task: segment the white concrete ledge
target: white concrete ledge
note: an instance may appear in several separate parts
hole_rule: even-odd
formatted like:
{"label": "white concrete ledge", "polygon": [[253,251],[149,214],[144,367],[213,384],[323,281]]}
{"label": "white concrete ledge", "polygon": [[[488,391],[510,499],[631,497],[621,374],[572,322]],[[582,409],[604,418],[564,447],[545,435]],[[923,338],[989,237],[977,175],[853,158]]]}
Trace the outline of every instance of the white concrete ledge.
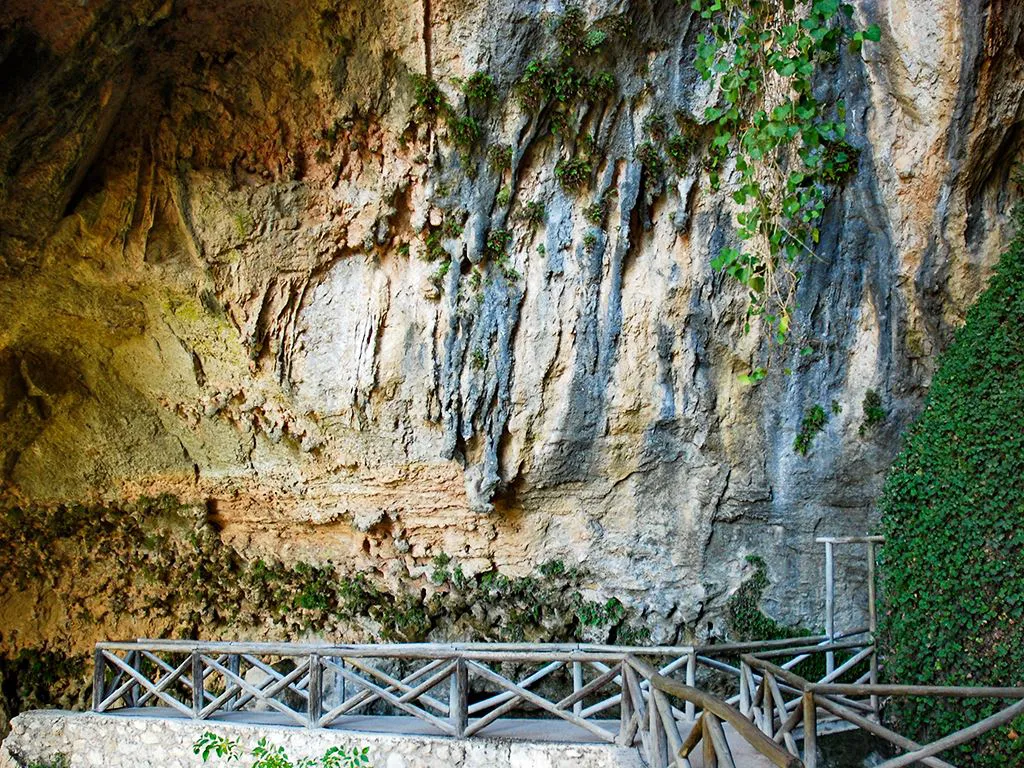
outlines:
{"label": "white concrete ledge", "polygon": [[[198,768],[204,764],[192,751],[192,744],[207,730],[239,740],[246,753],[263,737],[285,748],[292,759],[320,755],[330,746],[368,746],[374,768],[640,768],[643,764],[636,750],[602,744],[580,743],[559,743],[492,738],[455,739],[421,735],[407,736],[233,722],[197,722],[189,720],[56,711],[33,711],[19,715],[12,722],[12,732],[0,747],[0,768],[17,768],[38,761],[46,763],[59,754],[66,755],[70,768]],[[208,766],[247,766],[248,762],[228,763],[211,758]]]}

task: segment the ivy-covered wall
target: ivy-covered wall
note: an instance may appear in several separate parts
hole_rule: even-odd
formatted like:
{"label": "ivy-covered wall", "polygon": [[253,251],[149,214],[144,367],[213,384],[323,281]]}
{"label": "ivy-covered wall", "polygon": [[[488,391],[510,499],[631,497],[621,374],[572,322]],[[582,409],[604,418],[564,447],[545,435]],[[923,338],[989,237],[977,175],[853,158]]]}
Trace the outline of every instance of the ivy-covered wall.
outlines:
{"label": "ivy-covered wall", "polygon": [[[995,275],[942,360],[922,416],[908,433],[905,446],[888,477],[882,502],[882,526],[887,539],[881,555],[882,596],[881,631],[885,679],[900,683],[1024,686],[1024,332],[1024,209],[1019,207],[1015,216],[1019,234],[1001,258]],[[974,700],[896,699],[888,713],[909,733],[927,741],[983,718],[1008,703]],[[991,768],[1021,764],[1024,759],[1024,717],[1017,722],[955,752],[949,759],[955,764]]]}

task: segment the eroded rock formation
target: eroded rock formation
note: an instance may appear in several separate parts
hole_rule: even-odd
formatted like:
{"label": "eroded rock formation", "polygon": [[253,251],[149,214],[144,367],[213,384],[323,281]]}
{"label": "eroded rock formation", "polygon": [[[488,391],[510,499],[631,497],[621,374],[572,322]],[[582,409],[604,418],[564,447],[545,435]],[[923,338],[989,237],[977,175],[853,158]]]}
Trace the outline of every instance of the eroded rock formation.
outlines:
{"label": "eroded rock formation", "polygon": [[[772,575],[771,612],[788,622],[815,623],[820,609],[818,535],[863,533],[874,524],[873,504],[903,428],[917,411],[935,360],[1006,243],[1011,171],[1024,139],[1024,12],[1011,1],[862,0],[854,21],[881,24],[883,39],[824,67],[819,88],[846,99],[850,143],[860,150],[856,171],[829,202],[818,259],[810,263],[799,294],[800,343],[775,357],[769,378],[753,389],[737,378],[767,354],[756,333],[743,333],[745,296],[709,264],[732,231],[733,203],[708,187],[699,140],[691,158],[656,178],[635,158],[650,114],[697,125],[714,97],[691,64],[702,21],[684,3],[594,0],[583,5],[588,24],[607,35],[595,65],[614,74],[615,87],[579,104],[573,114],[593,148],[514,98],[513,87],[530,62],[555,49],[550,24],[562,5],[521,0],[233,0],[7,1],[0,13],[0,479],[10,504],[171,494],[206,507],[225,539],[248,553],[337,562],[393,582],[422,576],[442,551],[470,574],[495,568],[524,573],[551,559],[587,566],[595,590],[636,606],[660,642],[703,635],[743,576],[745,555],[762,555]],[[428,74],[483,133],[471,147],[417,109],[416,74]],[[794,437],[809,406],[838,406],[806,458],[793,451]],[[454,82],[483,70],[494,78],[497,99],[468,106]],[[579,190],[567,192],[556,177],[557,162],[583,151],[594,159]],[[880,393],[885,419],[861,431],[867,391]],[[543,224],[527,221],[528,203],[543,203]],[[495,232],[507,256],[487,251]]]}

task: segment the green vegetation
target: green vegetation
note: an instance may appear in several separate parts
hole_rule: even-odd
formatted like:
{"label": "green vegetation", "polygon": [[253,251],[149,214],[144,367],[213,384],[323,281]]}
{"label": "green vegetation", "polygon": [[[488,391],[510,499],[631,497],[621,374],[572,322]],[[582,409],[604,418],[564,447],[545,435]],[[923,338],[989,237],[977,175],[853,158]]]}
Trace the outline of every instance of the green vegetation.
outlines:
{"label": "green vegetation", "polygon": [[449,138],[454,145],[465,153],[471,151],[482,134],[482,130],[476,119],[468,115],[459,117],[452,114],[447,122]]}
{"label": "green vegetation", "polygon": [[[857,155],[845,141],[845,104],[820,101],[814,94],[813,82],[820,66],[836,61],[853,7],[838,0],[812,0],[808,3],[764,3],[757,0],[692,0],[692,6],[709,25],[699,37],[697,66],[702,77],[721,86],[721,100],[704,114],[714,133],[706,163],[714,188],[720,183],[720,171],[727,157],[734,157],[739,179],[732,196],[742,210],[735,216],[740,247],[722,247],[712,263],[743,285],[749,293],[748,319],[760,316],[778,344],[788,340],[801,262],[820,240],[818,227],[831,187],[851,171]],[[853,47],[858,50],[865,40],[879,41],[880,28],[873,26],[852,35]]]}
{"label": "green vegetation", "polygon": [[70,768],[70,762],[67,756],[62,753],[58,753],[56,756],[49,760],[42,762],[32,762],[28,764],[27,768]]}
{"label": "green vegetation", "polygon": [[0,656],[0,707],[6,708],[10,716],[18,712],[34,709],[57,708],[69,709],[83,707],[86,702],[82,689],[88,684],[90,672],[90,660],[85,654],[73,655],[57,650],[43,648],[21,649],[17,654],[9,657]]}
{"label": "green vegetation", "polygon": [[512,194],[511,188],[507,186],[501,188],[497,194],[495,200],[497,206],[504,208],[511,202]]}
{"label": "green vegetation", "polygon": [[660,113],[652,113],[645,118],[643,122],[643,128],[645,132],[653,141],[659,142],[664,142],[667,136],[668,128],[668,122],[664,115]]}
{"label": "green vegetation", "polygon": [[450,109],[447,99],[440,87],[435,81],[422,75],[413,75],[413,84],[414,114],[418,120],[432,122],[444,116]]}
{"label": "green vegetation", "polygon": [[762,612],[760,606],[764,593],[770,585],[766,564],[762,558],[755,555],[746,556],[746,562],[754,567],[754,574],[742,583],[736,591],[726,602],[726,614],[733,639],[740,642],[758,640],[772,640],[811,635],[807,630],[794,630],[782,626]]}
{"label": "green vegetation", "polygon": [[513,147],[510,145],[492,145],[488,150],[488,165],[492,173],[499,175],[511,169],[511,165],[513,157]]}
{"label": "green vegetation", "polygon": [[464,230],[464,223],[467,216],[467,211],[460,209],[450,210],[445,214],[442,225],[442,234],[447,238],[457,238],[461,236]]}
{"label": "green vegetation", "polygon": [[492,76],[485,72],[480,71],[473,74],[461,82],[461,90],[468,100],[482,103],[486,103],[491,101],[497,97],[497,89]]}
{"label": "green vegetation", "polygon": [[606,204],[603,197],[584,208],[584,216],[588,222],[597,227],[602,227],[606,213]]}
{"label": "green vegetation", "polygon": [[863,436],[885,421],[886,415],[880,395],[874,390],[868,389],[862,402],[863,416],[863,420],[859,429],[859,434]]}
{"label": "green vegetation", "polygon": [[698,148],[698,141],[692,136],[675,133],[667,139],[665,151],[673,170],[680,175],[686,172],[691,159]]}
{"label": "green vegetation", "polygon": [[564,190],[568,192],[577,192],[588,185],[592,172],[592,167],[589,160],[581,158],[561,159],[556,165],[554,172],[556,178]]}
{"label": "green vegetation", "polygon": [[[745,562],[754,567],[754,572],[726,601],[726,615],[732,641],[739,642],[786,639],[811,636],[815,633],[805,628],[783,626],[762,611],[761,604],[765,592],[771,583],[768,577],[767,565],[760,556],[748,555]],[[821,654],[803,661],[794,668],[795,672],[810,680],[819,680],[825,674],[825,660]],[[849,654],[839,654],[840,659]]]}
{"label": "green vegetation", "polygon": [[521,218],[534,226],[540,225],[545,222],[546,213],[544,201],[535,200],[525,203],[522,207]]}
{"label": "green vegetation", "polygon": [[422,257],[423,260],[433,263],[448,258],[448,254],[442,244],[443,236],[443,231],[438,229],[430,229],[424,240],[424,251]]}
{"label": "green vegetation", "polygon": [[[253,762],[251,768],[373,768],[369,756],[369,747],[329,747],[322,756],[314,758],[303,758],[293,761],[283,747],[270,743],[264,736],[250,752]],[[214,756],[230,762],[239,760],[243,753],[239,741],[207,731],[193,744],[193,752],[201,757],[204,763]]]}
{"label": "green vegetation", "polygon": [[473,149],[482,135],[482,129],[476,118],[469,114],[459,115],[448,101],[444,93],[436,82],[422,75],[413,75],[413,98],[414,102],[413,115],[416,120],[432,124],[442,120],[447,128],[449,141],[466,157]]}
{"label": "green vegetation", "polygon": [[526,67],[512,90],[524,110],[540,116],[548,116],[553,132],[571,135],[578,131],[578,107],[584,104],[595,104],[607,98],[616,89],[616,80],[612,73],[598,66],[601,51],[608,36],[605,31],[588,25],[585,11],[577,4],[570,4],[552,23],[552,33],[558,45],[557,55],[531,61]]}
{"label": "green vegetation", "polygon": [[439,290],[443,285],[444,279],[450,270],[453,263],[449,260],[441,263],[430,276],[431,281]]}
{"label": "green vegetation", "polygon": [[658,150],[651,142],[647,141],[640,144],[635,151],[635,157],[641,164],[649,176],[657,178],[661,176],[665,163]]}
{"label": "green vegetation", "polygon": [[[1024,684],[1024,431],[1020,428],[1024,406],[1024,224],[1024,208],[1018,207],[1014,215],[1018,233],[1009,250],[1003,255],[987,289],[972,308],[935,374],[924,411],[906,435],[904,448],[890,471],[880,505],[886,544],[881,553],[882,601],[880,616],[880,638],[886,678],[899,683],[1013,686]],[[890,713],[907,735],[925,742],[988,716],[1007,703],[990,700],[894,699]],[[1024,717],[961,749],[942,754],[951,763],[978,768],[1019,765],[1024,751]]]}
{"label": "green vegetation", "polygon": [[490,259],[497,260],[503,257],[507,254],[507,250],[512,240],[512,234],[509,230],[502,228],[495,228],[488,233],[485,248],[485,255]]}
{"label": "green vegetation", "polygon": [[607,34],[598,29],[588,28],[586,15],[583,9],[578,5],[571,4],[566,7],[562,16],[556,18],[553,22],[553,30],[554,36],[560,47],[563,59],[586,56],[597,51],[606,39]]}
{"label": "green vegetation", "polygon": [[814,439],[824,428],[828,421],[828,416],[822,406],[815,404],[805,411],[800,428],[794,441],[794,451],[804,456],[808,455]]}

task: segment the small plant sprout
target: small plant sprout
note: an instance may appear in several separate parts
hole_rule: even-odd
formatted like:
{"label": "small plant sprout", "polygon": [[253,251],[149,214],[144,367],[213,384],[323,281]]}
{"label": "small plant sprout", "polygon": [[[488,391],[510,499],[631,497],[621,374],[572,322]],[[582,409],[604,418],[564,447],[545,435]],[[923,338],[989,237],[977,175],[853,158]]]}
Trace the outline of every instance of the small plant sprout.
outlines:
{"label": "small plant sprout", "polygon": [[205,763],[213,755],[231,761],[237,761],[241,755],[241,749],[238,741],[208,731],[203,733],[193,746],[193,753],[200,756]]}
{"label": "small plant sprout", "polygon": [[521,216],[524,220],[534,226],[543,224],[545,220],[545,205],[543,201],[539,200],[535,200],[525,203],[522,208]]}

